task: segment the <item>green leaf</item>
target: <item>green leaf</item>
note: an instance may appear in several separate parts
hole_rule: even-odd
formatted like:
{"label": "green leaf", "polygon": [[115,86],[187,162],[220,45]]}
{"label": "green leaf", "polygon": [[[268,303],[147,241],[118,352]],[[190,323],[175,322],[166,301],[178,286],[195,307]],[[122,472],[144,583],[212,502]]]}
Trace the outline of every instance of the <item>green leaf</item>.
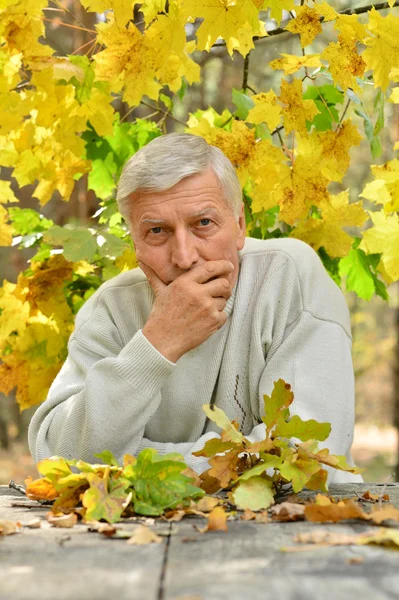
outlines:
{"label": "green leaf", "polygon": [[249,509],[255,511],[267,508],[274,503],[273,489],[271,481],[269,481],[258,475],[247,480],[241,481],[235,489],[233,493],[233,500],[237,507],[241,509]]}
{"label": "green leaf", "polygon": [[116,187],[116,183],[115,179],[117,168],[114,158],[114,154],[110,152],[105,159],[97,159],[92,161],[91,169],[88,178],[88,188],[94,191],[97,197],[104,200],[113,195]]}
{"label": "green leaf", "polygon": [[22,209],[18,207],[10,207],[8,210],[10,220],[16,233],[23,236],[35,232],[45,231],[54,224],[52,220],[45,218],[36,211],[32,209]]}
{"label": "green leaf", "polygon": [[288,407],[293,402],[294,396],[291,390],[291,385],[280,379],[274,383],[274,387],[271,396],[264,395],[264,405],[265,415],[262,420],[266,425],[268,432],[270,431],[280,418],[286,418],[289,414]]}
{"label": "green leaf", "polygon": [[374,102],[374,108],[377,113],[377,117],[376,122],[374,128],[374,136],[377,136],[384,127],[385,122],[384,117],[384,108],[385,98],[384,94],[381,89],[378,89]]}
{"label": "green leaf", "polygon": [[307,482],[311,479],[314,474],[320,470],[320,463],[316,460],[305,458],[298,458],[298,454],[294,453],[286,458],[280,468],[280,472],[283,478],[292,483],[293,491],[296,493],[300,491],[305,487]]}
{"label": "green leaf", "polygon": [[327,423],[320,423],[313,419],[304,421],[297,415],[294,415],[289,422],[283,421],[278,422],[273,432],[273,436],[275,437],[279,436],[288,438],[293,437],[297,438],[303,441],[313,440],[324,441],[330,435],[331,429],[331,424]]}
{"label": "green leaf", "polygon": [[186,467],[185,463],[175,459],[183,457],[176,453],[163,456],[159,456],[154,449],[144,449],[139,454],[135,463],[126,466],[123,471],[123,477],[130,481],[134,489],[133,501],[135,513],[153,516],[162,514],[165,509],[175,507],[180,503],[191,498],[198,498],[204,496],[204,491],[192,485],[192,480],[181,473]]}
{"label": "green leaf", "polygon": [[247,118],[250,109],[252,109],[255,105],[254,100],[249,96],[243,92],[233,88],[232,91],[232,100],[235,105],[237,109],[234,114],[237,118],[244,120]]}
{"label": "green leaf", "polygon": [[326,131],[332,129],[333,122],[339,122],[339,115],[338,111],[335,107],[336,104],[342,104],[344,101],[344,94],[331,85],[327,84],[319,87],[314,85],[308,87],[303,95],[303,99],[312,99],[315,103],[319,111],[319,113],[314,118],[312,122],[307,124],[308,130],[312,125],[319,131]]}
{"label": "green leaf", "polygon": [[207,441],[202,449],[191,454],[198,457],[200,456],[212,457],[218,454],[223,453],[236,447],[236,443],[232,442],[224,442],[219,438],[215,438]]}
{"label": "green leaf", "polygon": [[121,240],[121,239],[109,233],[102,233],[101,235],[105,238],[106,242],[99,248],[99,252],[101,256],[108,256],[117,257],[121,255],[130,245],[128,241]]}
{"label": "green leaf", "polygon": [[236,429],[224,411],[214,405],[213,410],[209,404],[204,404],[202,407],[208,418],[219,426],[223,430],[224,434],[224,440],[233,442],[236,444],[242,444],[245,440],[243,434]]}
{"label": "green leaf", "polygon": [[180,100],[182,101],[186,93],[187,89],[187,81],[184,76],[183,78],[182,76],[182,81],[180,89],[179,89],[176,93]]}
{"label": "green leaf", "polygon": [[339,269],[341,276],[347,276],[346,281],[346,289],[349,291],[354,291],[359,297],[369,301],[375,292],[375,285],[373,273],[371,271],[369,261],[364,251],[358,248],[354,249],[352,248],[347,256],[341,259],[339,266]]}
{"label": "green leaf", "polygon": [[364,110],[356,109],[354,112],[364,120],[364,129],[367,139],[371,142],[374,136],[374,126],[370,117],[369,116]]}
{"label": "green leaf", "polygon": [[120,520],[121,515],[123,511],[130,499],[127,492],[128,483],[122,479],[112,480],[113,479],[103,478],[94,473],[89,473],[85,476],[90,484],[90,488],[84,492],[82,499],[82,503],[86,508],[85,520],[99,520],[103,519],[110,523],[114,523]]}
{"label": "green leaf", "polygon": [[276,455],[268,454],[266,453],[262,455],[263,461],[247,471],[246,471],[238,478],[240,481],[244,481],[254,476],[258,476],[264,473],[267,469],[272,468],[279,468],[282,462],[282,458]]}
{"label": "green leaf", "polygon": [[382,146],[380,138],[377,136],[378,137],[373,137],[373,138],[370,143],[370,147],[373,159],[377,158],[381,155],[382,151]]}
{"label": "green leaf", "polygon": [[171,112],[173,109],[173,102],[171,98],[165,94],[164,93],[160,93],[159,96],[159,100],[163,102],[167,109]]}
{"label": "green leaf", "polygon": [[45,241],[54,245],[61,245],[64,249],[64,255],[66,259],[75,262],[83,260],[91,261],[97,249],[97,245],[96,240],[92,233],[88,230],[76,230],[66,229],[58,226],[54,226],[47,231],[44,236]]}
{"label": "green leaf", "polygon": [[97,459],[98,458],[103,461],[105,465],[109,465],[118,467],[120,466],[117,460],[111,451],[106,450],[102,452],[94,455]]}
{"label": "green leaf", "polygon": [[72,82],[75,87],[75,97],[77,101],[81,104],[85,102],[90,99],[91,92],[95,76],[94,70],[87,56],[78,55],[69,55],[68,58],[71,63],[80,67],[84,74],[83,81],[78,81],[74,76]]}

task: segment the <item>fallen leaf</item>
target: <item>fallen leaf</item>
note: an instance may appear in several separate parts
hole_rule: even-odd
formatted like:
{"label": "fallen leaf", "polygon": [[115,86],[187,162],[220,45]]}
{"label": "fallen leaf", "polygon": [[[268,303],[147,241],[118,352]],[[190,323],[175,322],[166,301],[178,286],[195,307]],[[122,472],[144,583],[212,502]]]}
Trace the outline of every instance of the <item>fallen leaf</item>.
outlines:
{"label": "fallen leaf", "polygon": [[287,547],[281,548],[282,551],[293,552],[313,549],[315,547],[321,547],[341,545],[380,545],[392,549],[399,550],[399,531],[391,528],[381,528],[377,531],[371,530],[367,532],[358,534],[345,534],[322,530],[316,530],[311,532],[301,533],[294,537],[294,541],[304,545],[303,547]]}
{"label": "fallen leaf", "polygon": [[289,502],[283,502],[271,507],[271,511],[272,517],[274,521],[292,521],[303,520],[305,517],[305,506],[301,504],[297,504]]}
{"label": "fallen leaf", "polygon": [[305,518],[307,521],[323,523],[324,522],[338,522],[345,519],[356,519],[358,518],[368,520],[368,516],[359,505],[355,504],[354,500],[347,500],[345,501],[341,501],[336,504],[331,503],[326,505],[314,504],[309,504],[305,506]]}
{"label": "fallen leaf", "polygon": [[263,523],[263,524],[271,522],[268,516],[267,511],[261,511],[263,512],[258,512],[256,515],[256,519],[255,519],[257,523]]}
{"label": "fallen leaf", "polygon": [[368,490],[362,495],[361,500],[368,501],[378,501],[379,497],[379,495],[377,494],[373,494]]}
{"label": "fallen leaf", "polygon": [[294,541],[303,544],[310,544],[331,546],[332,545],[348,545],[353,544],[358,534],[347,534],[322,530],[315,530],[311,532],[305,532],[297,534],[294,538]]}
{"label": "fallen leaf", "polygon": [[374,510],[368,514],[369,520],[377,524],[381,524],[384,521],[389,520],[399,521],[399,510],[392,505],[388,505],[381,509],[374,507],[373,506]]}
{"label": "fallen leaf", "polygon": [[108,535],[111,535],[115,533],[117,529],[117,527],[108,523],[104,523],[96,520],[89,520],[84,522],[84,524],[88,526],[88,531],[94,531]]}
{"label": "fallen leaf", "polygon": [[167,521],[170,522],[178,522],[187,514],[185,510],[172,510],[165,512],[165,513],[162,518]]}
{"label": "fallen leaf", "polygon": [[132,545],[146,545],[152,543],[161,543],[163,538],[159,536],[154,532],[144,525],[140,525],[133,533],[129,539],[127,540],[127,544]]}
{"label": "fallen leaf", "polygon": [[16,522],[9,520],[0,520],[0,536],[4,536],[13,534],[18,532],[22,525],[20,522]]}
{"label": "fallen leaf", "polygon": [[213,494],[217,492],[221,489],[221,485],[217,479],[209,474],[210,468],[200,475],[201,483],[200,487],[208,494]]}
{"label": "fallen leaf", "polygon": [[46,516],[48,521],[51,525],[55,527],[66,528],[72,528],[77,522],[77,515],[73,513],[67,514],[54,514],[50,511]]}
{"label": "fallen leaf", "polygon": [[201,487],[201,483],[202,481],[196,471],[195,471],[189,467],[186,467],[181,473],[187,477],[194,479],[193,483],[191,484],[197,487]]}
{"label": "fallen leaf", "polygon": [[35,519],[32,519],[26,523],[24,523],[24,527],[27,527],[31,529],[40,528],[42,523],[41,519],[37,518],[33,518]]}
{"label": "fallen leaf", "polygon": [[222,507],[216,507],[209,513],[207,525],[203,528],[196,527],[200,533],[204,533],[208,531],[223,531],[228,532],[227,519],[227,515]]}
{"label": "fallen leaf", "polygon": [[360,564],[364,562],[364,557],[360,556],[355,556],[357,557],[354,557],[347,559],[346,563],[349,564]]}
{"label": "fallen leaf", "polygon": [[220,499],[210,496],[205,496],[199,500],[195,505],[193,508],[197,509],[199,511],[205,512],[209,512],[213,510],[219,503]]}
{"label": "fallen leaf", "polygon": [[243,514],[240,516],[241,520],[245,520],[246,521],[251,520],[255,520],[256,519],[257,513],[248,508],[246,509],[245,509]]}

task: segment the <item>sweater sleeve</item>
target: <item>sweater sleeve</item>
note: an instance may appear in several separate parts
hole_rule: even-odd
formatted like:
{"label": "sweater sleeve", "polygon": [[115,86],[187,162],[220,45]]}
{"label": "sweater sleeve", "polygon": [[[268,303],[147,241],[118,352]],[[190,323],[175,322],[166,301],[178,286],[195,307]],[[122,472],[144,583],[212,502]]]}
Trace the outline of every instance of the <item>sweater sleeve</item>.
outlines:
{"label": "sweater sleeve", "polygon": [[[354,421],[354,377],[351,354],[351,339],[340,323],[320,319],[305,310],[291,327],[283,342],[270,359],[266,359],[266,365],[259,384],[259,396],[263,410],[263,394],[270,395],[275,382],[280,378],[291,384],[294,395],[294,400],[290,408],[290,416],[297,415],[304,420],[314,419],[320,422],[329,422],[332,427],[330,435],[325,441],[319,444],[319,448],[328,448],[331,454],[345,455],[349,464],[354,465],[350,450],[353,441]],[[326,467],[329,473],[328,483],[363,482],[362,476]]]}
{"label": "sweater sleeve", "polygon": [[112,451],[118,459],[122,459],[124,453],[135,453],[143,437],[146,424],[157,409],[161,400],[160,390],[176,366],[156,350],[139,330],[124,347],[118,349],[118,336],[111,320],[98,319],[98,327],[89,329],[92,333],[81,336],[73,334],[70,340],[68,357],[50,389],[47,399],[38,409],[31,420],[28,433],[30,451],[35,461],[54,455],[60,455],[66,458],[78,458],[91,462],[97,462],[93,455],[107,449]]}

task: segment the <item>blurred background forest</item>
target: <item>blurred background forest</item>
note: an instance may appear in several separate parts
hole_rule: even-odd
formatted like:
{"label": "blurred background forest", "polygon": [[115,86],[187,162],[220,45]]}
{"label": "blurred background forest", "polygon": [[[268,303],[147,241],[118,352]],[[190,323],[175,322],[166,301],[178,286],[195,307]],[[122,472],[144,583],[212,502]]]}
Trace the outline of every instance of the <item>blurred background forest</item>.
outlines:
{"label": "blurred background forest", "polygon": [[[356,464],[367,469],[363,474],[365,481],[386,481],[395,479],[395,466],[398,461],[399,391],[399,282],[388,288],[390,300],[386,302],[376,296],[368,303],[352,293],[345,294],[351,312],[353,339],[353,356],[356,378],[356,424],[353,454]],[[201,82],[190,87],[181,102],[176,98],[173,116],[160,113],[148,118],[158,108],[153,101],[142,101],[140,106],[128,112],[125,105],[117,100],[115,105],[124,120],[133,121],[138,117],[151,119],[162,124],[165,132],[184,131],[184,124],[190,112],[210,106],[221,113],[224,108],[234,109],[231,100],[232,88],[241,89],[243,76],[243,57],[235,52],[233,61],[224,47],[213,47],[210,53],[196,51],[194,58],[202,70]],[[12,478],[21,484],[27,475],[37,475],[27,445],[27,428],[35,407],[21,413],[12,395],[0,397],[0,484],[7,483]],[[66,10],[50,3],[46,13],[49,19],[46,23],[47,39],[59,55],[72,54],[85,54],[91,39],[84,30],[66,26],[76,24],[76,20],[68,17],[68,11],[74,14],[87,29],[91,29],[102,16],[85,12],[81,5],[73,0],[65,0],[62,4]],[[257,92],[270,89],[279,75],[274,71],[264,69],[264,64],[279,57],[280,53],[296,53],[298,41],[294,36],[284,34],[259,40],[251,54],[250,86]],[[90,219],[98,207],[98,202],[93,192],[86,189],[86,176],[76,183],[71,201],[63,202],[57,192],[42,210],[43,214],[61,226],[71,222],[90,225]],[[359,147],[351,149],[352,162],[343,182],[337,185],[336,193],[349,187],[353,202],[371,178],[369,166],[372,162],[369,144],[365,138]],[[0,252],[0,278],[15,282],[19,272],[27,267],[27,262],[35,251],[1,247]],[[383,152],[375,162],[381,164],[393,158],[392,147],[399,138],[399,104],[386,104],[386,127],[381,133]],[[26,186],[21,190],[14,190],[20,200],[22,208],[39,208],[39,202],[31,197],[34,186]],[[331,24],[327,23],[312,45],[311,51],[319,52],[333,37]],[[348,0],[329,1],[337,11],[349,7]],[[135,23],[140,27],[141,13],[136,12]],[[271,20],[266,25],[267,29],[275,29],[276,23]],[[7,177],[7,170],[3,169],[3,176]],[[58,17],[62,12],[62,23]]]}

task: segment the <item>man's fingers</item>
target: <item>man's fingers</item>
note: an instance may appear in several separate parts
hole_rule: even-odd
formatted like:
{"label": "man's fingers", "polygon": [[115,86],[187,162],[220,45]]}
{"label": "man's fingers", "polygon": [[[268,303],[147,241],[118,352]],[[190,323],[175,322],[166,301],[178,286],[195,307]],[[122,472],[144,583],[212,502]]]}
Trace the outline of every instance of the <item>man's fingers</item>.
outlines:
{"label": "man's fingers", "polygon": [[234,264],[227,260],[216,260],[214,261],[207,261],[195,267],[183,276],[190,277],[194,281],[201,284],[205,283],[214,278],[231,273],[234,269]]}
{"label": "man's fingers", "polygon": [[139,261],[139,266],[146,276],[149,283],[154,293],[157,297],[167,286],[157,275],[152,268],[145,264]]}

